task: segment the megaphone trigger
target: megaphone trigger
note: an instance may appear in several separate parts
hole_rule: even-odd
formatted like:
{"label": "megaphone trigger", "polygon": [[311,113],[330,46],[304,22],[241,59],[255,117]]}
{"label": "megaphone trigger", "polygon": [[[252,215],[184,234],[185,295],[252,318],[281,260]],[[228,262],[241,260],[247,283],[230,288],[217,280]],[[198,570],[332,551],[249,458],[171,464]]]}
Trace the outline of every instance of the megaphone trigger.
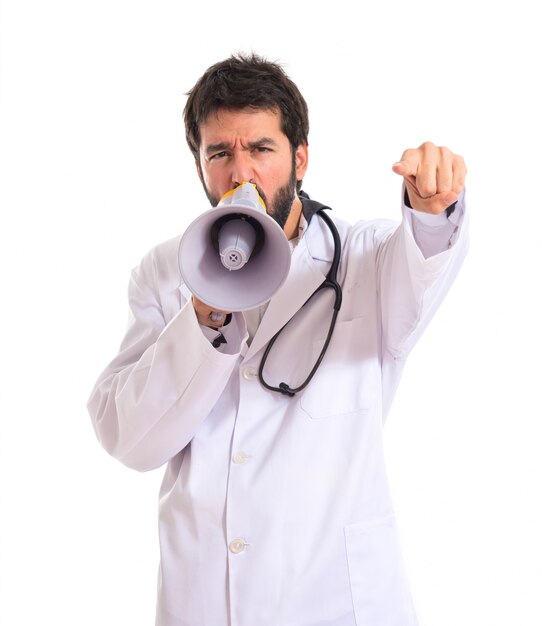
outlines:
{"label": "megaphone trigger", "polygon": [[216,311],[212,311],[210,314],[210,318],[212,322],[221,323],[226,319],[226,313]]}

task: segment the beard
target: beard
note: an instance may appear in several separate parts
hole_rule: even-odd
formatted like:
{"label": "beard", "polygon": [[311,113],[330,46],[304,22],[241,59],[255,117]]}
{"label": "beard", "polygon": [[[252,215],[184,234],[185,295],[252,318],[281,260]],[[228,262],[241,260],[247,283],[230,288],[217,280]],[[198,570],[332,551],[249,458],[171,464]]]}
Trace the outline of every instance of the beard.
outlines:
{"label": "beard", "polygon": [[[295,156],[292,154],[292,162],[290,174],[288,182],[277,190],[273,199],[270,203],[264,191],[256,184],[256,189],[264,202],[269,216],[273,218],[279,225],[283,229],[290,214],[294,200],[296,196],[296,187],[297,181],[295,163]],[[202,179],[202,184],[206,195],[212,207],[216,207],[220,201],[219,197],[210,192]]]}

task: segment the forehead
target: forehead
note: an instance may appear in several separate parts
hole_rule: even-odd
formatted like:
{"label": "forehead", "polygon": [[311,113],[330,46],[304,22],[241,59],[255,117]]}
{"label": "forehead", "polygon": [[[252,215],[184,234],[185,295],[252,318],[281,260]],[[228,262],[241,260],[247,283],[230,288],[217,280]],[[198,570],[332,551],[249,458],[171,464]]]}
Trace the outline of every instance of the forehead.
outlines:
{"label": "forehead", "polygon": [[281,118],[279,110],[273,110],[246,108],[238,110],[220,109],[210,114],[200,126],[201,147],[219,141],[239,139],[252,139],[262,136],[271,136],[277,139],[281,137],[288,141],[281,129]]}

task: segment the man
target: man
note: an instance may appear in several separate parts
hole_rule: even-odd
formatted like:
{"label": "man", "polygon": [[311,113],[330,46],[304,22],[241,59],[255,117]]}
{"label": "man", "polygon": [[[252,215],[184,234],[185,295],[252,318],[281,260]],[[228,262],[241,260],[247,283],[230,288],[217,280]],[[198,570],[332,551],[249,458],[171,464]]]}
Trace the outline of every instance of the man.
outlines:
{"label": "man", "polygon": [[88,403],[97,435],[107,451],[130,467],[144,471],[168,463],[160,494],[160,535],[161,557],[156,624],[167,626],[409,626],[417,623],[403,572],[385,472],[381,430],[407,356],[452,283],[466,251],[463,196],[465,168],[462,158],[428,143],[405,153],[392,169],[404,179],[402,224],[374,220],[352,226],[332,218],[340,235],[342,304],[327,352],[310,384],[293,396],[269,391],[259,381],[258,372],[264,350],[275,333],[289,322],[266,359],[264,377],[273,387],[284,381],[292,387],[302,383],[317,359],[326,338],[333,308],[333,294],[327,289],[302,306],[327,276],[334,254],[333,237],[311,200],[299,190],[308,165],[308,121],[306,104],[297,88],[280,67],[254,56],[235,56],[208,69],[190,93],[185,110],[186,135],[205,191],[213,206],[227,192],[248,181],[255,185],[270,214],[282,227],[292,246],[291,268],[286,281],[266,306],[231,314],[214,311],[190,293],[180,277],[178,237],[154,248],[132,274],[129,297],[132,319],[119,353],[100,377]]}

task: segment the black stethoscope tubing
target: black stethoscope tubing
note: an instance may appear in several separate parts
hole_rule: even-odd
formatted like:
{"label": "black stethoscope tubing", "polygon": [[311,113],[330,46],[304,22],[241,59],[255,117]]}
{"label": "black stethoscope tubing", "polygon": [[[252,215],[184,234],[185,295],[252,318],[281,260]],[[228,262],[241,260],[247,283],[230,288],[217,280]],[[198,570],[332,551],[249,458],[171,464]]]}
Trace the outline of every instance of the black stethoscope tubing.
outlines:
{"label": "black stethoscope tubing", "polygon": [[260,383],[268,390],[277,392],[292,397],[298,392],[302,390],[309,384],[316,372],[326,352],[332,336],[336,321],[342,302],[342,290],[337,280],[338,269],[341,257],[341,243],[340,236],[331,218],[324,211],[323,207],[316,212],[321,217],[328,227],[332,235],[334,244],[334,252],[331,266],[324,280],[321,284],[306,301],[303,306],[306,306],[315,295],[325,289],[333,289],[335,296],[333,308],[333,313],[327,336],[319,356],[308,376],[302,384],[295,388],[291,388],[287,383],[281,382],[278,387],[270,385],[264,380],[263,373],[267,359],[272,348],[277,339],[292,318],[286,322],[278,332],[270,340],[262,357],[259,368],[258,375]]}

